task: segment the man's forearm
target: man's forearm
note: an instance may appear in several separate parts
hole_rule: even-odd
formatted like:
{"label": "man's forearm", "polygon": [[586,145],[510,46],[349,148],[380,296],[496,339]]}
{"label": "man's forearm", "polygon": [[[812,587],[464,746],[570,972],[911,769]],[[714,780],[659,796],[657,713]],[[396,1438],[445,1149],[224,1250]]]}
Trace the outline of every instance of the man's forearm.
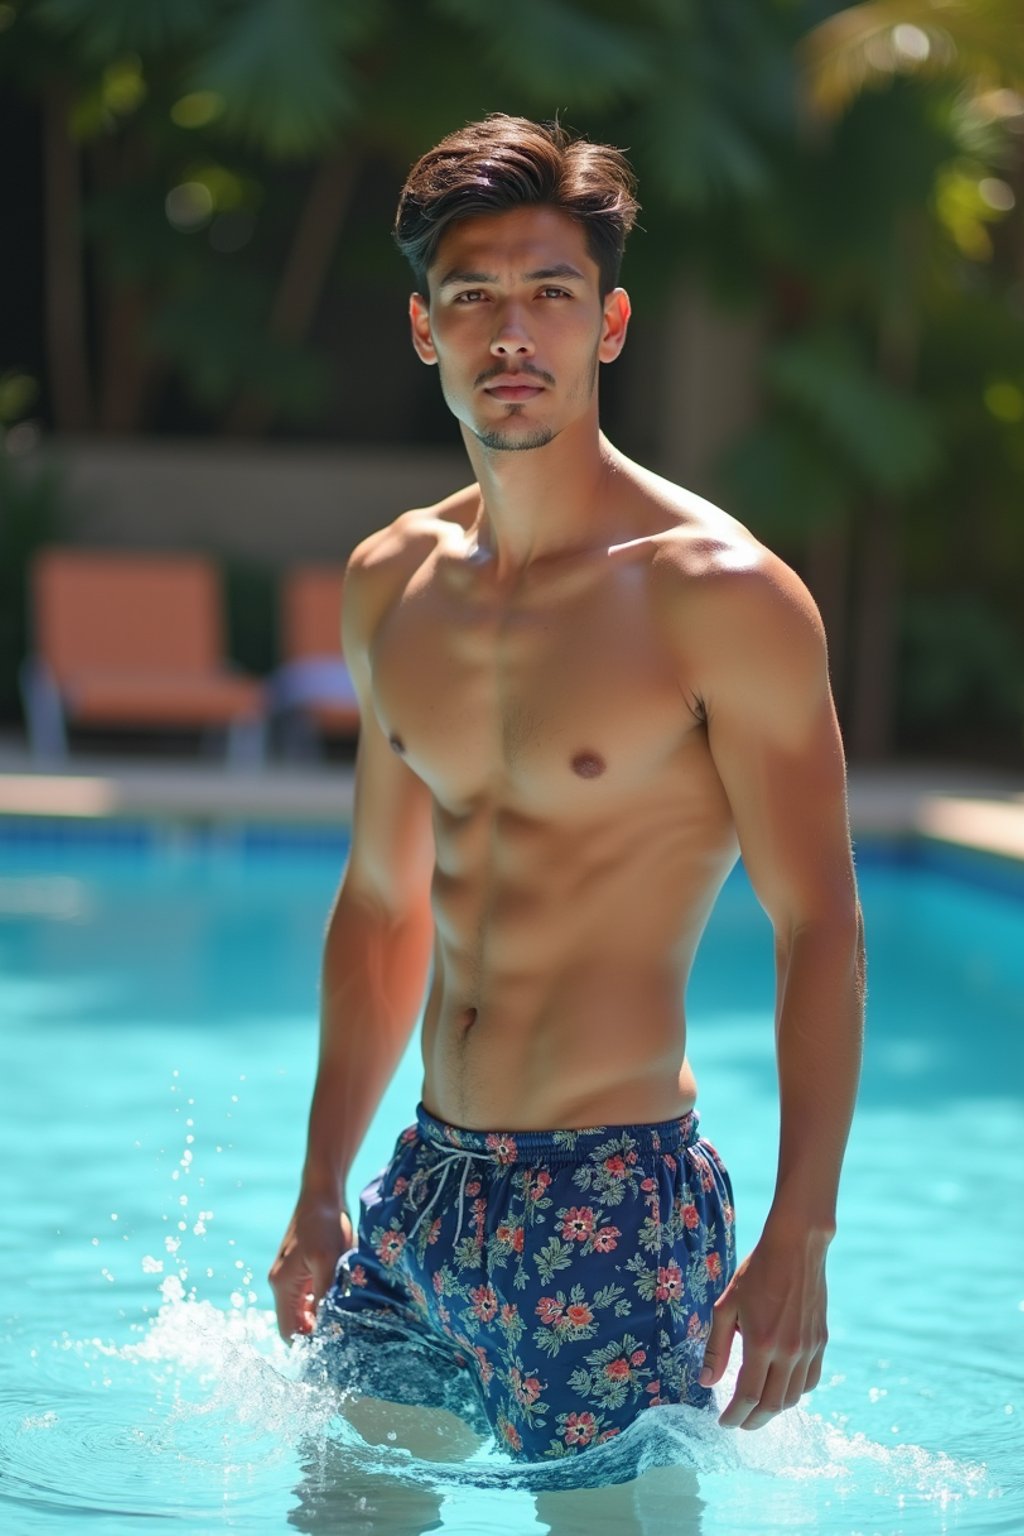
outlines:
{"label": "man's forearm", "polygon": [[345,1182],[352,1163],[387,1086],[407,1046],[423,1000],[433,934],[431,915],[426,905],[402,917],[391,916],[343,891],[332,913],[325,944],[321,983],[319,1064],[310,1113],[308,1143],[302,1181],[303,1192],[344,1200]]}
{"label": "man's forearm", "polygon": [[862,1055],[865,967],[862,923],[858,909],[854,920],[846,917],[818,920],[803,926],[779,952],[779,1001],[776,1032],[780,1096],[780,1149],[776,1189],[768,1225],[792,1224],[796,1230],[817,1231],[828,1237],[835,1228],[837,1190],[857,1092]]}

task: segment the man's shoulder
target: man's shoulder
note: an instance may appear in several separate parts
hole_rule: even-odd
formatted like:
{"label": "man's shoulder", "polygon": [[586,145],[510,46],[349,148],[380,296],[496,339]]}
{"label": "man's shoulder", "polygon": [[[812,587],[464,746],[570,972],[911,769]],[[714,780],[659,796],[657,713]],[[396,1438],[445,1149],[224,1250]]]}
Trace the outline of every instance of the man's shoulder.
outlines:
{"label": "man's shoulder", "polygon": [[472,485],[453,493],[435,504],[406,510],[389,523],[364,538],[351,553],[347,565],[348,578],[362,585],[367,581],[375,584],[410,567],[414,568],[431,554],[451,529],[468,526],[478,502],[478,486]]}
{"label": "man's shoulder", "polygon": [[813,596],[798,573],[739,520],[719,506],[679,486],[652,476],[651,494],[667,514],[664,529],[656,537],[652,571],[655,599],[680,639],[689,646],[700,639],[715,647],[747,652],[754,645],[799,645],[801,636],[814,646],[824,640],[821,618]]}
{"label": "man's shoulder", "polygon": [[748,594],[753,602],[762,590],[769,598],[773,590],[795,593],[799,588],[807,591],[796,572],[734,515],[702,496],[645,470],[636,482],[658,530],[653,539],[653,568],[666,587],[680,595],[704,595],[710,601]]}
{"label": "man's shoulder", "polygon": [[342,617],[345,654],[357,657],[367,646],[378,624],[415,573],[457,526],[467,526],[476,505],[477,486],[468,486],[432,506],[409,509],[362,540],[352,552],[346,563]]}

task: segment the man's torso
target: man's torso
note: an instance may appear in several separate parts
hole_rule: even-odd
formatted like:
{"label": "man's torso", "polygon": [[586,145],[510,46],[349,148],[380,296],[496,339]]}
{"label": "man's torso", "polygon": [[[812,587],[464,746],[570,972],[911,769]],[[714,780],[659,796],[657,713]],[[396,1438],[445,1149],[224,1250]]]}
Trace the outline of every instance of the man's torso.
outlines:
{"label": "man's torso", "polygon": [[685,1056],[684,989],[701,931],[738,850],[730,809],[713,761],[700,705],[700,657],[715,636],[697,624],[680,652],[688,589],[696,590],[710,563],[760,547],[738,523],[694,497],[674,507],[634,484],[623,504],[624,541],[536,563],[516,580],[502,582],[466,536],[478,500],[471,490],[392,525],[387,593],[369,642],[373,704],[385,735],[432,794],[436,861],[431,893],[435,924],[434,962],[423,1027],[424,1104],[437,1118],[470,1128],[521,1129],[665,1120],[691,1108],[697,1088]]}

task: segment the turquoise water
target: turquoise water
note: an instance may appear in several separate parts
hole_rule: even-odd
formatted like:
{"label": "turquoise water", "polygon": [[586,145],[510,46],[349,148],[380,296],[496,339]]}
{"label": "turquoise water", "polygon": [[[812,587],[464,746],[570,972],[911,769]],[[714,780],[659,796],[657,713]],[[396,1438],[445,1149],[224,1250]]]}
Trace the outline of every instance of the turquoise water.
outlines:
{"label": "turquoise water", "polygon": [[[293,1204],[314,1063],[316,990],[321,935],[344,850],[200,845],[171,839],[147,850],[0,842],[0,1199],[0,1530],[139,1533],[161,1520],[184,1532],[517,1533],[626,1531],[735,1536],[794,1529],[863,1534],[1024,1531],[1024,1201],[1024,896],[986,887],[973,870],[930,868],[863,850],[859,866],[871,964],[867,1058],[830,1263],[831,1335],[822,1385],[795,1410],[753,1435],[727,1431],[688,1409],[655,1409],[629,1430],[653,1454],[672,1444],[677,1467],[612,1493],[532,1495],[495,1450],[444,1466],[363,1442],[326,1393],[299,1381],[300,1354],[277,1339],[265,1273]],[[770,928],[740,874],[728,882],[703,944],[689,996],[691,1054],[701,1084],[702,1127],[725,1155],[736,1186],[740,1252],[754,1243],[771,1196],[776,1137]],[[350,1201],[387,1158],[396,1133],[411,1120],[420,1084],[414,1039],[352,1172]]]}

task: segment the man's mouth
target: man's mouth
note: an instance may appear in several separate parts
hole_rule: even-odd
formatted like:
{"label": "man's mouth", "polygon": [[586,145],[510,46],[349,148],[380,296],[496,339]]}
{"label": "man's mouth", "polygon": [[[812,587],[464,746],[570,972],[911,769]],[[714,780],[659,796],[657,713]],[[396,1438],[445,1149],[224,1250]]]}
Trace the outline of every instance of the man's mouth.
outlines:
{"label": "man's mouth", "polygon": [[485,391],[496,399],[507,402],[520,402],[530,399],[543,392],[545,386],[521,375],[519,376],[504,376],[485,386]]}

